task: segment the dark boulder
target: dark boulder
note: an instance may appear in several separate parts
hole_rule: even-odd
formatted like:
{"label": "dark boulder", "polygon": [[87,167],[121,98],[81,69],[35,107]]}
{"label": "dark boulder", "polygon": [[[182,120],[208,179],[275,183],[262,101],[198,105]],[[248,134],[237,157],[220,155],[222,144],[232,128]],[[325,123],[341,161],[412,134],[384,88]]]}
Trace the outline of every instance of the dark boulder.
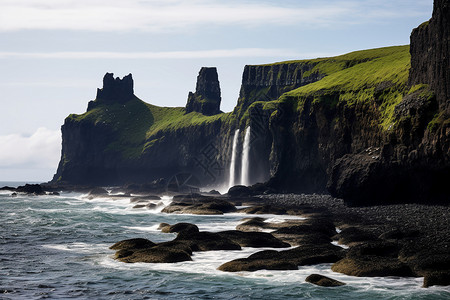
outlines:
{"label": "dark boulder", "polygon": [[238,244],[242,247],[253,247],[257,248],[261,247],[280,248],[285,248],[290,247],[290,245],[276,238],[270,233],[258,232],[246,232],[235,230],[231,230],[217,233],[221,236],[225,237]]}
{"label": "dark boulder", "polygon": [[423,287],[428,287],[437,285],[444,286],[449,286],[450,284],[450,268],[449,270],[433,271],[427,272],[425,273]]}
{"label": "dark boulder", "polygon": [[221,265],[218,269],[222,271],[232,272],[247,271],[255,271],[264,269],[271,270],[294,270],[298,269],[298,266],[307,265],[312,265],[324,263],[331,263],[340,260],[344,255],[342,248],[330,244],[326,245],[313,246],[311,245],[297,247],[292,249],[281,251],[268,250],[255,253],[246,258],[234,260]]}
{"label": "dark boulder", "polygon": [[[170,247],[160,247],[156,246],[156,247],[141,249],[135,251],[131,251],[127,253],[120,252],[121,256],[116,256],[118,260],[128,263],[135,263],[139,262],[150,263],[173,263],[192,260],[189,254],[185,251]],[[128,253],[130,255],[124,255]]]}
{"label": "dark boulder", "polygon": [[162,210],[162,212],[167,213],[172,213],[208,215],[219,215],[225,213],[236,211],[236,207],[229,202],[221,199],[209,198],[199,198],[198,200],[194,201],[175,200],[169,205]]}
{"label": "dark boulder", "polygon": [[259,206],[254,206],[240,209],[239,212],[243,213],[252,214],[268,214],[283,215],[287,213],[286,209],[283,208],[278,206],[268,205],[257,205]]}
{"label": "dark boulder", "polygon": [[15,191],[16,189],[17,188],[6,186],[2,187],[1,186],[0,191]]}
{"label": "dark boulder", "polygon": [[45,191],[43,189],[41,185],[37,184],[26,184],[23,186],[19,186],[16,190],[16,192],[29,194],[38,195],[45,195]]}
{"label": "dark boulder", "polygon": [[218,267],[218,270],[226,272],[238,272],[247,271],[252,272],[260,270],[296,270],[298,269],[297,265],[293,262],[289,261],[281,261],[274,259],[269,260],[261,259],[255,259],[245,258],[243,259],[239,259],[235,260],[225,263]]}
{"label": "dark boulder", "polygon": [[105,189],[100,187],[96,187],[98,188],[91,189],[88,194],[87,197],[88,199],[92,199],[96,197],[104,197],[109,195],[108,191]]}
{"label": "dark boulder", "polygon": [[346,284],[344,283],[339,281],[322,275],[316,274],[310,274],[305,280],[305,281],[319,286],[326,287],[333,287],[342,286]]}
{"label": "dark boulder", "polygon": [[240,231],[253,232],[257,231],[261,231],[265,229],[271,228],[270,223],[265,222],[266,219],[258,217],[254,217],[256,218],[244,219],[246,221],[236,226],[236,229]]}
{"label": "dark boulder", "polygon": [[135,209],[139,209],[144,208],[147,206],[144,204],[138,204],[136,205],[135,205],[131,208]]}
{"label": "dark boulder", "polygon": [[347,257],[333,264],[331,269],[335,272],[337,272],[352,276],[363,277],[382,277],[391,276],[410,277],[415,275],[410,268],[404,263],[398,260],[397,258],[368,255],[363,256]]}
{"label": "dark boulder", "polygon": [[160,197],[156,195],[147,195],[146,196],[142,196],[132,197],[134,198],[130,199],[130,203],[139,202],[149,201],[156,200],[161,200],[161,197]]}
{"label": "dark boulder", "polygon": [[217,233],[205,232],[179,231],[177,238],[173,241],[184,243],[190,247],[193,251],[200,251],[223,250],[242,250],[239,244],[234,242],[228,238],[224,237]]}
{"label": "dark boulder", "polygon": [[110,249],[115,250],[123,250],[140,249],[149,248],[155,246],[156,244],[149,240],[141,238],[133,238],[135,239],[130,239],[121,241],[114,244],[114,245],[110,246]]}
{"label": "dark boulder", "polygon": [[241,185],[237,185],[232,187],[228,190],[228,196],[233,197],[245,197],[252,196],[252,192],[249,187]]}
{"label": "dark boulder", "polygon": [[397,258],[401,247],[397,242],[393,241],[372,241],[374,242],[369,242],[358,244],[354,246],[350,247],[347,253],[347,257],[359,257],[368,255],[373,256],[390,257]]}
{"label": "dark boulder", "polygon": [[[194,224],[188,223],[179,223],[172,225],[162,223],[162,224],[160,224],[161,231],[167,233],[178,233],[183,231],[187,233],[198,233],[199,231],[198,227]],[[162,226],[163,224],[164,224],[164,226]]]}
{"label": "dark boulder", "polygon": [[370,241],[374,241],[378,240],[378,237],[374,234],[366,229],[362,227],[357,227],[351,226],[353,227],[349,227],[342,229],[342,231],[337,234],[334,238],[337,239],[340,244],[349,245]]}

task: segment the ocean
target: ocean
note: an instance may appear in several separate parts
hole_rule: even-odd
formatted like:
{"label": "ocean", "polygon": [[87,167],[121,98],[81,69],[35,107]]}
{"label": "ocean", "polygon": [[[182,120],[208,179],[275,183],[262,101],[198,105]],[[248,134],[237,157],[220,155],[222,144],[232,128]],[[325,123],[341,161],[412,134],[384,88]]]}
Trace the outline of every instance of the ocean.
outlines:
{"label": "ocean", "polygon": [[[193,261],[171,264],[148,264],[144,263],[126,264],[113,259],[114,252],[108,247],[121,240],[140,237],[157,242],[172,240],[176,234],[161,233],[157,228],[161,222],[169,223],[188,222],[197,224],[201,230],[216,231],[234,229],[247,215],[235,213],[218,216],[179,215],[162,213],[158,210],[133,209],[128,199],[114,200],[105,198],[89,200],[78,193],[63,193],[59,196],[24,196],[11,197],[10,192],[0,192],[0,299],[238,299],[450,299],[450,287],[421,288],[423,278],[358,278],[332,272],[329,264],[301,267],[295,271],[265,271],[230,273],[218,271],[217,267],[230,260],[247,256],[262,249],[246,248],[240,251],[220,251],[196,252],[193,256]],[[305,282],[305,278],[312,273],[319,273],[347,283],[347,285],[334,288],[319,287]],[[281,221],[289,216],[266,215],[274,221]],[[170,197],[161,199],[166,206],[170,201]]]}

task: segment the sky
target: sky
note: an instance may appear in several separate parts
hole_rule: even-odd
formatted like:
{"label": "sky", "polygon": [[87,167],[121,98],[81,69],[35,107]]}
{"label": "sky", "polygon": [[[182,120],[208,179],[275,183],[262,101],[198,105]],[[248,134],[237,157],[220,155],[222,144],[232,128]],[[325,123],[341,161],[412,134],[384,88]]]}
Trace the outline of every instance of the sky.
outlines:
{"label": "sky", "polygon": [[80,114],[86,111],[88,101],[93,100],[106,72],[112,72],[117,78],[133,73],[135,95],[145,101],[158,106],[185,106],[188,92],[195,90],[196,77],[202,66],[217,66],[222,94],[222,111],[229,112],[236,105],[244,66],[289,60],[333,56],[358,50],[409,44],[410,31],[431,17],[433,2],[429,0],[320,0],[316,1],[290,0],[109,0],[0,0],[0,181],[50,181],[56,170],[61,150],[61,137],[60,128],[67,116],[72,113]]}

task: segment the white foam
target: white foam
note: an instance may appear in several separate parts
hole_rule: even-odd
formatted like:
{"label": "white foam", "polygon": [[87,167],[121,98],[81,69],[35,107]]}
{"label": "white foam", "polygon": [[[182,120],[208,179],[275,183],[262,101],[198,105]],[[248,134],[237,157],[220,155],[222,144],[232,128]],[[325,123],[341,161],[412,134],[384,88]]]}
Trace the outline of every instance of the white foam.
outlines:
{"label": "white foam", "polygon": [[154,224],[156,225],[148,226],[122,226],[122,228],[123,228],[140,231],[147,232],[160,232],[159,228],[159,224]]}
{"label": "white foam", "polygon": [[348,249],[349,247],[349,246],[337,243],[339,242],[337,241],[332,241],[331,243],[334,245],[338,246],[344,249]]}
{"label": "white foam", "polygon": [[64,251],[82,253],[96,253],[100,250],[102,250],[108,247],[110,247],[106,244],[91,244],[79,242],[78,243],[58,244],[50,244],[42,245],[43,248],[52,249],[62,251]]}
{"label": "white foam", "polygon": [[353,277],[331,271],[331,264],[323,264],[311,266],[301,266],[296,270],[277,271],[269,270],[261,270],[253,272],[223,272],[216,269],[224,263],[235,259],[244,258],[254,253],[264,250],[274,250],[279,251],[284,249],[262,248],[252,248],[246,247],[241,250],[229,251],[217,251],[195,252],[192,257],[193,261],[189,261],[177,263],[163,263],[159,264],[143,263],[126,264],[115,260],[111,256],[103,257],[100,263],[106,267],[115,269],[172,271],[189,274],[199,274],[219,276],[236,276],[264,280],[274,285],[297,284],[305,284],[306,277],[312,274],[318,273],[346,283],[351,286],[363,290],[378,290],[383,292],[397,290],[406,292],[412,289],[420,290],[424,278],[381,277]]}

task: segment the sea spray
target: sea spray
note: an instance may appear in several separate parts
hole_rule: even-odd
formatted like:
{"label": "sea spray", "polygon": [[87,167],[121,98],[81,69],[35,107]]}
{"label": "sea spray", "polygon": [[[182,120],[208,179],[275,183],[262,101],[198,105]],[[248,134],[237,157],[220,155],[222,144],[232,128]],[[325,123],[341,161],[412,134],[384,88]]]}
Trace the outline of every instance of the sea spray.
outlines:
{"label": "sea spray", "polygon": [[239,130],[238,128],[235,132],[233,139],[232,149],[232,153],[230,167],[229,186],[230,187],[234,186],[236,183],[236,165],[237,147],[239,134]]}
{"label": "sea spray", "polygon": [[251,131],[250,126],[246,128],[243,146],[242,163],[241,180],[241,184],[246,186],[250,185],[250,176],[249,172],[250,168],[249,156],[250,150],[250,143]]}

